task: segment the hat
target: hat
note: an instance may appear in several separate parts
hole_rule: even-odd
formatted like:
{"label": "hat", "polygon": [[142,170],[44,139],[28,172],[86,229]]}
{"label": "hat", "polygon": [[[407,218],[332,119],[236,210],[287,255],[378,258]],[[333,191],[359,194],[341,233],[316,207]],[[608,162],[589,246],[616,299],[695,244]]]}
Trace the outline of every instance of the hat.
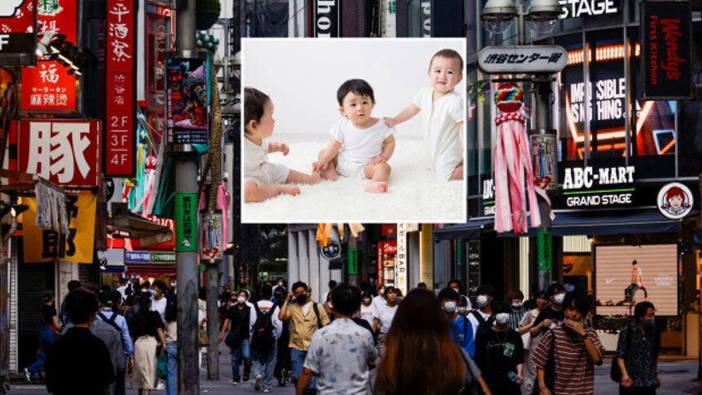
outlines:
{"label": "hat", "polygon": [[104,290],[98,293],[98,298],[101,304],[107,305],[110,306],[113,304],[113,291]]}

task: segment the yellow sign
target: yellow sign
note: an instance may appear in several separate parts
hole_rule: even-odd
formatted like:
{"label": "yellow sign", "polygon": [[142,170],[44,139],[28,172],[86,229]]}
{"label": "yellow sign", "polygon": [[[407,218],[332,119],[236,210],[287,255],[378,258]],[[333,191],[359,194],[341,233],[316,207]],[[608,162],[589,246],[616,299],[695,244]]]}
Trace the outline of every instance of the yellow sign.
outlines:
{"label": "yellow sign", "polygon": [[56,259],[61,261],[85,264],[91,264],[93,260],[96,211],[96,196],[91,193],[81,193],[76,196],[67,195],[67,199],[73,203],[69,207],[70,222],[68,235],[60,234],[52,230],[37,227],[35,220],[37,206],[35,198],[23,198],[21,202],[30,208],[22,214],[24,262],[33,263],[52,262]]}

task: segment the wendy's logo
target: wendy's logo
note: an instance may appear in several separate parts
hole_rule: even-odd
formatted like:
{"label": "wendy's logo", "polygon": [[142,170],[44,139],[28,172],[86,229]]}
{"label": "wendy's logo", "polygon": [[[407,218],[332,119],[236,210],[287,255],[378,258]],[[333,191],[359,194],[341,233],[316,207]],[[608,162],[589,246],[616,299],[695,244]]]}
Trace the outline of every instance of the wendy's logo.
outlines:
{"label": "wendy's logo", "polygon": [[669,183],[662,188],[659,192],[657,201],[657,205],[661,213],[666,217],[672,219],[680,219],[685,217],[692,209],[694,203],[694,199],[692,193],[688,187],[680,183]]}

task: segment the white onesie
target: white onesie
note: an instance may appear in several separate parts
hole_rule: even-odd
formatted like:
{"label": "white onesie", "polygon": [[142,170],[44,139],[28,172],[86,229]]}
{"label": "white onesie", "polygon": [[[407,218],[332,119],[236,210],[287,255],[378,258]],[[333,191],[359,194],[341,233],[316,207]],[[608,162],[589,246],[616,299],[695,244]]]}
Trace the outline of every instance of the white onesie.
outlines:
{"label": "white onesie", "polygon": [[420,90],[413,100],[413,104],[421,109],[422,125],[422,134],[428,150],[431,167],[441,179],[448,180],[455,169],[463,159],[463,144],[461,140],[462,130],[460,124],[465,119],[463,101],[460,95],[454,91],[450,92],[433,102],[433,89],[428,87]]}
{"label": "white onesie", "polygon": [[374,157],[382,153],[383,143],[386,139],[394,134],[394,129],[388,127],[383,120],[379,120],[373,125],[364,129],[360,129],[354,126],[350,120],[343,118],[334,125],[331,130],[331,136],[342,144],[341,150],[338,155],[337,167],[337,171],[341,176],[350,177],[364,176],[363,171],[368,162]]}
{"label": "white onesie", "polygon": [[289,173],[289,169],[283,165],[268,162],[268,142],[264,141],[260,146],[250,141],[248,138],[244,137],[244,177],[245,181],[250,180],[256,181],[259,186],[264,186],[282,184],[286,182]]}

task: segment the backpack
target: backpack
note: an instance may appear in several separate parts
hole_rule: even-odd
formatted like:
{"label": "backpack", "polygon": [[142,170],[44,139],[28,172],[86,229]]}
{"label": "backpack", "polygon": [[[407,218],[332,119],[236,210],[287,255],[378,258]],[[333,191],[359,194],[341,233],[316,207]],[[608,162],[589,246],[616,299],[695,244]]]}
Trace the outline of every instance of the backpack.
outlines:
{"label": "backpack", "polygon": [[100,311],[98,311],[97,314],[101,319],[102,321],[111,326],[121,335],[121,328],[116,324],[115,320],[118,314],[115,311],[109,319]]}
{"label": "backpack", "polygon": [[318,309],[318,305],[317,303],[313,303],[313,310],[316,316],[318,329],[322,328],[324,326],[321,321],[320,314]]}
{"label": "backpack", "polygon": [[253,304],[257,314],[256,320],[252,330],[251,341],[251,347],[258,350],[263,350],[268,349],[274,345],[275,341],[273,333],[274,329],[272,319],[273,309],[265,313],[260,310],[257,302]]}
{"label": "backpack", "polygon": [[477,329],[476,330],[476,336],[477,338],[477,334],[484,330],[489,330],[491,327],[494,321],[494,317],[490,316],[488,320],[485,320],[478,310],[472,310],[469,314],[473,315],[478,322],[479,324]]}

